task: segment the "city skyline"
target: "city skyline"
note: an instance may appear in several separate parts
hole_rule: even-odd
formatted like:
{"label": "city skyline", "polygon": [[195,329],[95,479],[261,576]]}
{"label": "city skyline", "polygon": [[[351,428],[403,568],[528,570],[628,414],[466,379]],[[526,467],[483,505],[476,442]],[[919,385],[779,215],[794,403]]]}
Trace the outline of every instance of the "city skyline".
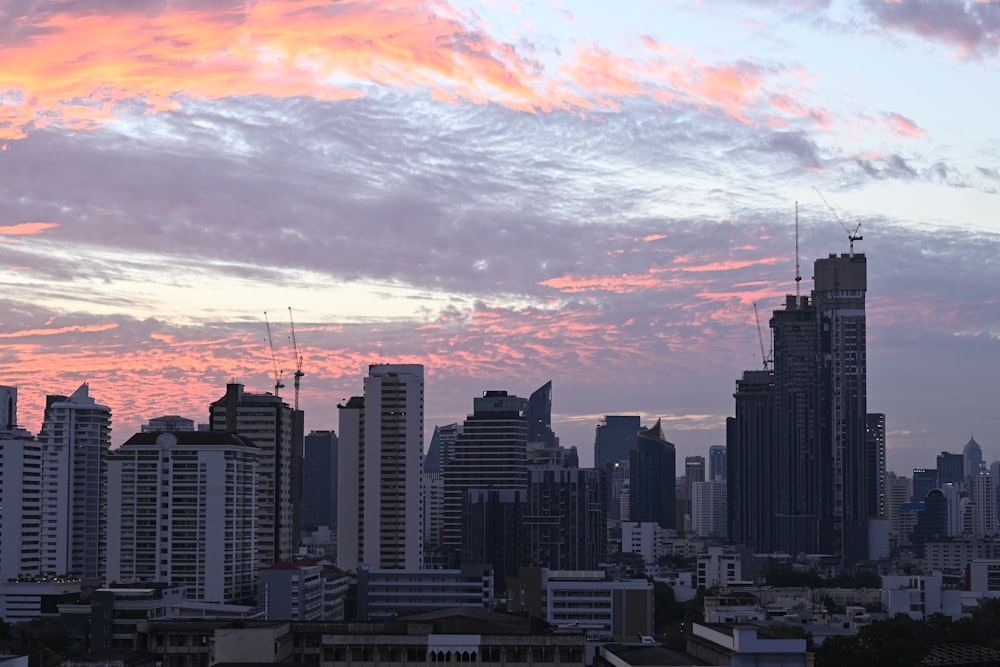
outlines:
{"label": "city skyline", "polygon": [[551,379],[554,432],[590,465],[596,424],[606,415],[640,414],[648,427],[659,418],[680,459],[723,443],[737,376],[761,364],[753,304],[758,304],[767,348],[767,316],[795,291],[795,201],[799,201],[799,265],[849,249],[845,232],[813,188],[819,188],[849,228],[862,223],[856,249],[869,257],[868,409],[886,415],[887,468],[905,475],[976,437],[988,463],[1000,457],[995,360],[1000,358],[1000,224],[996,219],[1000,145],[991,110],[996,108],[997,2],[838,1],[607,3],[358,2],[326,5],[295,0],[162,5],[89,1],[6,3],[0,16],[0,259],[3,263],[0,383],[19,387],[21,425],[38,432],[46,394],[70,393],[84,381],[112,413],[115,446],[157,414],[180,414],[200,422],[229,381],[263,392],[275,385],[262,312],[268,311],[289,404],[295,367],[286,310],[291,305],[303,364],[302,399],[307,431],[337,428],[337,404],[354,394],[369,363],[420,363],[426,366],[426,428],[464,420],[473,397],[494,389],[523,395]]}

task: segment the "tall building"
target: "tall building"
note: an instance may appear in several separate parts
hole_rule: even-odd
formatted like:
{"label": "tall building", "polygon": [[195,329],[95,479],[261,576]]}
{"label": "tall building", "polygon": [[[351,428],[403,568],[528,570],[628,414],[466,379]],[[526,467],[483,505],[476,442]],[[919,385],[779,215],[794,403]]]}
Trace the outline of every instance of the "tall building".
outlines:
{"label": "tall building", "polygon": [[337,528],[338,440],[336,433],[332,430],[311,431],[304,439],[304,463],[302,469],[302,489],[300,501],[300,527],[303,532],[315,531],[321,526],[326,526],[335,532]]}
{"label": "tall building", "polygon": [[133,436],[109,456],[108,533],[108,580],[124,584],[149,584],[161,581],[184,587],[187,599],[218,603],[246,603],[253,600],[257,573],[255,561],[258,449],[248,438],[232,433],[179,431],[175,432],[143,432]]}
{"label": "tall building", "polygon": [[725,538],[727,533],[727,486],[724,480],[718,478],[710,480],[695,482],[690,486],[691,498],[691,531],[702,537],[719,538]]}
{"label": "tall building", "polygon": [[42,457],[41,446],[29,432],[17,426],[17,387],[0,386],[0,582],[5,582],[22,574],[36,575],[41,573],[40,552],[41,493],[42,475],[41,461]]}
{"label": "tall building", "polygon": [[916,502],[923,501],[931,490],[935,489],[939,486],[937,469],[915,468],[912,472],[912,500]]}
{"label": "tall building", "polygon": [[[865,295],[867,287],[866,256],[854,253],[818,259],[814,265],[814,287],[810,296],[787,295],[784,310],[774,311],[770,323],[774,346],[773,379],[744,375],[745,384],[772,394],[771,440],[755,441],[748,438],[766,437],[765,419],[740,414],[728,428],[732,507],[758,514],[757,523],[764,523],[763,512],[774,513],[771,549],[791,553],[824,553],[838,556],[846,564],[868,557],[868,460],[866,449],[867,396]],[[770,451],[763,479],[753,478],[751,452]],[[753,491],[770,494],[770,505],[745,505]],[[746,401],[738,384],[737,406]]]}
{"label": "tall building", "polygon": [[904,476],[897,476],[894,472],[890,472],[887,477],[886,494],[886,516],[889,522],[890,542],[899,545],[907,544],[913,527],[911,518],[915,518],[915,514],[911,512],[904,512],[901,507],[912,500],[912,480]]}
{"label": "tall building", "polygon": [[423,446],[424,368],[418,364],[372,364],[364,381],[364,397],[353,397],[340,407],[340,432],[338,462],[338,565],[345,570],[355,570],[362,564],[385,569],[420,569],[423,565],[423,504],[421,495]]}
{"label": "tall building", "polygon": [[482,397],[474,397],[473,412],[465,420],[461,433],[455,441],[452,461],[444,468],[444,546],[457,550],[462,546],[463,508],[468,491],[473,489],[514,490],[524,491],[527,486],[527,446],[528,422],[525,415],[528,400],[500,391],[485,391]]}
{"label": "tall building", "polygon": [[963,485],[966,481],[965,468],[965,460],[963,454],[950,453],[942,451],[937,457],[937,486],[941,486],[947,484]]}
{"label": "tall building", "polygon": [[638,522],[656,522],[663,528],[676,528],[676,497],[675,486],[670,482],[676,478],[676,449],[674,444],[667,441],[664,437],[660,418],[655,425],[638,433],[635,449],[630,452],[630,520]]}
{"label": "tall building", "polygon": [[727,480],[727,453],[725,445],[714,445],[709,448],[709,473],[708,480],[714,480],[718,479]]}
{"label": "tall building", "polygon": [[523,521],[527,534],[528,561],[521,564],[545,567],[556,570],[594,570],[607,557],[607,493],[605,487],[605,470],[553,466],[534,466],[529,472],[527,502],[528,506]]}
{"label": "tall building", "polygon": [[268,392],[246,392],[243,384],[231,383],[226,386],[226,394],[210,405],[210,432],[238,434],[252,441],[258,447],[257,487],[258,501],[256,510],[257,538],[257,568],[261,569],[277,562],[291,559],[298,537],[295,523],[299,495],[297,491],[296,458],[301,456],[301,433],[302,413],[291,408],[282,398]]}
{"label": "tall building", "polygon": [[702,482],[706,480],[705,458],[702,456],[687,456],[685,459],[685,479],[688,484],[692,484],[696,482]]}
{"label": "tall building", "polygon": [[963,462],[964,466],[963,475],[964,479],[970,480],[978,475],[984,468],[984,462],[981,448],[974,438],[970,438],[963,448]]}
{"label": "tall building", "polygon": [[558,438],[554,433],[551,426],[552,394],[552,384],[550,380],[532,393],[528,399],[525,411],[525,416],[528,428],[527,438],[528,442],[541,444],[546,447],[551,448],[557,447],[559,443]]}
{"label": "tall building", "polygon": [[866,485],[867,500],[870,517],[882,517],[886,515],[886,495],[887,473],[885,413],[869,413],[866,419],[866,470],[867,474]]}
{"label": "tall building", "polygon": [[628,460],[631,452],[636,446],[637,433],[643,429],[639,415],[609,415],[596,427],[594,465],[597,469],[605,469],[619,461]]}
{"label": "tall building", "polygon": [[71,396],[47,395],[42,429],[38,437],[42,450],[42,513],[40,531],[40,571],[61,574],[73,574],[83,578],[104,579],[106,563],[107,488],[106,484],[107,456],[110,445],[111,410],[90,397],[88,384],[84,383]]}
{"label": "tall building", "polygon": [[996,481],[988,470],[982,470],[970,479],[970,492],[973,505],[972,510],[972,535],[982,537],[998,534],[997,489]]}
{"label": "tall building", "polygon": [[775,550],[774,523],[775,490],[772,483],[775,430],[775,406],[774,373],[768,370],[747,370],[736,383],[735,402],[735,416],[727,419],[727,516],[729,540],[737,544],[744,544],[757,552],[769,552]]}

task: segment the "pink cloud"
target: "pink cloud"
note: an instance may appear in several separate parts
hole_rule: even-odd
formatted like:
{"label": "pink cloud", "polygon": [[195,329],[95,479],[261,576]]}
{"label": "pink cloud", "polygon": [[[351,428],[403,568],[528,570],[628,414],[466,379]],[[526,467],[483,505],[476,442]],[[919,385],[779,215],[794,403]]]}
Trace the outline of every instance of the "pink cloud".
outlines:
{"label": "pink cloud", "polygon": [[12,225],[0,226],[0,235],[8,235],[12,236],[23,235],[35,235],[59,226],[57,223],[43,222],[25,222]]}

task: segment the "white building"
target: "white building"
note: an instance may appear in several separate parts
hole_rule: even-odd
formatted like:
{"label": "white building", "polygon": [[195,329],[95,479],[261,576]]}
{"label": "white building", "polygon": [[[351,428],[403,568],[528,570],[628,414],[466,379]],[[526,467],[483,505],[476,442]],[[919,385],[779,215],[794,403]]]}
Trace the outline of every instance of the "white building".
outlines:
{"label": "white building", "polygon": [[364,396],[352,398],[340,407],[340,443],[338,457],[338,565],[346,570],[356,570],[362,563],[377,568],[419,569],[423,567],[423,516],[422,479],[424,380],[423,366],[416,364],[378,364],[369,366],[369,375],[364,381]]}
{"label": "white building", "polygon": [[310,561],[279,562],[259,572],[260,583],[258,601],[263,609],[263,620],[317,621],[324,620],[324,594],[325,580],[322,573],[322,567]]}
{"label": "white building", "polygon": [[694,482],[691,486],[691,528],[694,533],[703,537],[725,537],[727,533],[727,486],[725,481],[721,479],[711,479],[713,480]]}
{"label": "white building", "polygon": [[644,563],[655,563],[658,557],[657,550],[657,535],[660,528],[659,524],[655,522],[634,522],[626,521],[621,524],[622,533],[621,552],[640,554]]}
{"label": "white building", "polygon": [[89,387],[85,382],[70,397],[53,395],[47,396],[42,429],[38,437],[42,447],[42,476],[40,542],[40,571],[58,574],[73,574],[83,578],[103,579],[105,573],[107,500],[106,495],[106,460],[110,444],[111,410],[89,397]]}
{"label": "white building", "polygon": [[935,573],[931,575],[894,575],[882,577],[882,603],[888,618],[902,613],[917,621],[922,621],[935,614],[941,613],[956,619],[962,614],[962,590],[943,590],[943,579],[941,573]]}
{"label": "white building", "polygon": [[131,584],[162,582],[185,587],[187,599],[206,602],[227,603],[245,600],[254,596],[256,531],[255,517],[258,450],[247,438],[233,434],[191,431],[135,434],[109,457],[109,506],[116,509],[108,516],[108,581]]}
{"label": "white building", "polygon": [[242,384],[229,383],[225,395],[210,405],[210,431],[220,433],[238,434],[250,440],[258,449],[256,527],[257,568],[260,569],[293,556],[294,541],[297,537],[295,526],[296,508],[298,500],[293,488],[294,472],[302,451],[302,412],[293,409],[279,397],[268,392],[246,392]]}
{"label": "white building", "polygon": [[998,519],[997,512],[996,480],[988,470],[981,470],[969,479],[971,496],[973,503],[971,515],[972,523],[972,535],[979,537],[997,534]]}
{"label": "white building", "polygon": [[41,461],[41,445],[25,430],[17,426],[17,391],[16,387],[0,386],[0,495],[0,582],[22,575],[40,574]]}
{"label": "white building", "polygon": [[1000,597],[1000,559],[976,559],[969,564],[969,587],[970,591],[984,594],[990,597]]}
{"label": "white building", "polygon": [[697,574],[696,585],[699,590],[705,590],[713,588],[728,586],[742,581],[742,564],[739,554],[727,551],[721,547],[708,547],[707,552],[697,556]]}

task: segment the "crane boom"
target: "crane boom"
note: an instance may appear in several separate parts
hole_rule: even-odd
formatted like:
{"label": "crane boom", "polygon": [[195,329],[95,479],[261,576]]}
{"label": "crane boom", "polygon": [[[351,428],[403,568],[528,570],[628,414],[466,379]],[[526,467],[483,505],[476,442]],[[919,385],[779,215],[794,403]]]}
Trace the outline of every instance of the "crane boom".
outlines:
{"label": "crane boom", "polygon": [[283,370],[279,369],[274,348],[267,312],[264,312],[268,340],[272,360],[274,375],[274,384],[275,396],[278,396],[281,388],[286,386],[281,382],[283,373]]}
{"label": "crane boom", "polygon": [[758,310],[756,302],[753,303],[754,308],[755,318],[761,353],[764,370],[768,370],[769,366],[770,360],[765,352],[765,347],[764,345]]}
{"label": "crane boom", "polygon": [[842,227],[848,236],[850,247],[850,256],[853,257],[854,253],[854,241],[863,240],[863,236],[859,233],[861,222],[858,223],[853,230],[842,220],[833,207],[818,188],[814,186],[815,190],[834,218]]}
{"label": "crane boom", "polygon": [[300,379],[305,375],[302,370],[303,362],[303,358],[299,351],[296,340],[295,333],[294,324],[291,307],[288,307],[289,314],[291,337],[296,360],[296,369],[294,373],[294,409],[299,410]]}

